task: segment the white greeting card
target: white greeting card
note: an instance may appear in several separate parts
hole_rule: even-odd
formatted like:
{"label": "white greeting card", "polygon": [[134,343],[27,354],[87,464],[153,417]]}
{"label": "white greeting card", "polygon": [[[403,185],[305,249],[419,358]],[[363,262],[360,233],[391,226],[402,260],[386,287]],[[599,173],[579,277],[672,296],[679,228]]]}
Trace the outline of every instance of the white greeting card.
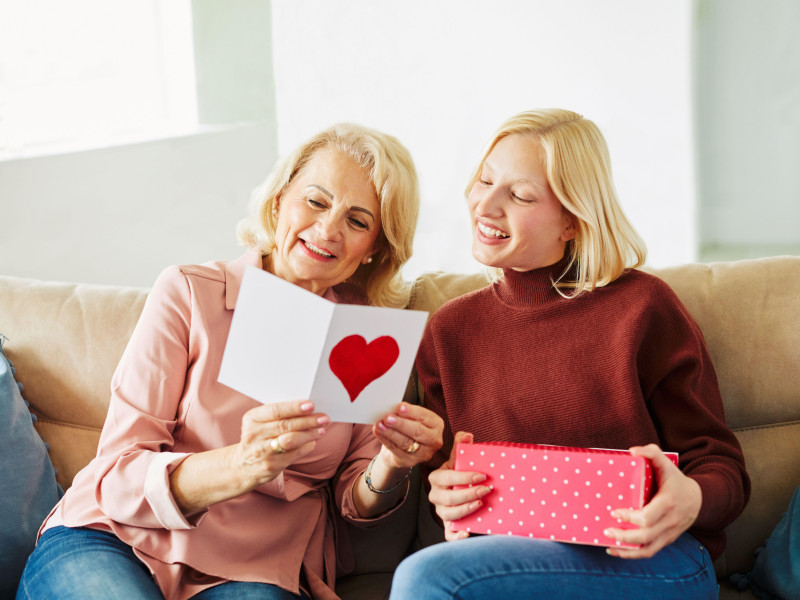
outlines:
{"label": "white greeting card", "polygon": [[402,399],[427,319],[427,312],[334,303],[255,267],[248,267],[243,278],[219,374],[220,382],[264,404],[290,400],[311,399],[319,412],[327,413],[334,422],[374,423]]}

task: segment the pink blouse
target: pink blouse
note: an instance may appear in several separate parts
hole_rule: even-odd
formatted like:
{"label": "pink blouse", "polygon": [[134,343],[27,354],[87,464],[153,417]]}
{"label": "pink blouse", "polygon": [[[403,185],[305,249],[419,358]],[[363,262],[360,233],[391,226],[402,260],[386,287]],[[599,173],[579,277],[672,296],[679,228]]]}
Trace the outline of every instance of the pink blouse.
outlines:
{"label": "pink blouse", "polygon": [[[259,253],[250,251],[235,261],[167,268],[157,279],[112,380],[110,405],[96,457],[82,470],[41,530],[58,525],[83,526],[109,531],[129,545],[150,570],[167,600],[183,600],[225,580],[267,582],[298,594],[302,575],[314,600],[337,598],[333,591],[336,569],[334,502],[346,520],[364,527],[377,523],[393,510],[377,519],[360,519],[353,503],[352,485],[381,447],[368,426],[334,422],[312,453],[299,460],[274,480],[250,492],[188,516],[181,514],[170,492],[168,476],[188,455],[239,442],[243,414],[258,403],[216,381],[243,273],[247,265],[262,267]],[[280,318],[280,307],[267,306],[263,309]],[[325,297],[338,300],[331,290]]]}

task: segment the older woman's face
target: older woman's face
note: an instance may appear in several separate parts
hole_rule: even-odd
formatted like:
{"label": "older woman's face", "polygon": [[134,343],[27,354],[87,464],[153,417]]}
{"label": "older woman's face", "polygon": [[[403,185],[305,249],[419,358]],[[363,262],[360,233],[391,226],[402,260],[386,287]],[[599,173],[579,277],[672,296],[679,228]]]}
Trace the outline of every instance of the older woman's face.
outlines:
{"label": "older woman's face", "polygon": [[314,293],[323,294],[328,288],[346,280],[379,249],[376,244],[380,230],[380,203],[364,169],[350,157],[336,150],[325,149],[316,152],[301,173],[299,173],[278,200],[278,219],[275,238],[276,247],[272,254],[272,267],[275,274]]}
{"label": "older woman's face", "polygon": [[480,262],[488,266],[526,271],[557,263],[564,255],[566,242],[575,237],[572,222],[551,189],[546,174],[544,162],[539,152],[539,143],[534,137],[524,134],[512,134],[500,140],[485,159],[479,178],[470,190],[468,201],[473,230],[473,256]]}

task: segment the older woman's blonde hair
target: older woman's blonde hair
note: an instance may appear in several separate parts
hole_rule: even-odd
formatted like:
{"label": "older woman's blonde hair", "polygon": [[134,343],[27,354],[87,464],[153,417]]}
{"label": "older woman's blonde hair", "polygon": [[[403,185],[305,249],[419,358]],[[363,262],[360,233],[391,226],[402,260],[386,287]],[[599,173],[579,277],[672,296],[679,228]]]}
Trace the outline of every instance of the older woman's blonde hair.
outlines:
{"label": "older woman's blonde hair", "polygon": [[646,255],[645,244],[623,213],[613,184],[609,152],[604,138],[597,126],[577,113],[561,109],[544,109],[519,113],[505,121],[495,133],[487,147],[466,189],[467,196],[480,175],[484,161],[497,143],[511,134],[526,134],[534,136],[540,145],[549,185],[565,211],[572,216],[576,232],[575,238],[566,244],[570,260],[568,271],[576,274],[574,278],[563,278],[555,283],[564,296],[575,297],[585,291],[590,291],[613,282],[627,269],[643,266]]}
{"label": "older woman's blonde hair", "polygon": [[412,255],[413,238],[419,211],[419,185],[415,167],[410,153],[396,138],[373,129],[350,123],[341,123],[333,126],[315,135],[278,163],[262,185],[252,195],[250,215],[239,224],[236,233],[241,244],[267,255],[274,251],[277,220],[272,211],[276,198],[282,194],[318,151],[328,149],[339,151],[351,157],[365,170],[380,202],[381,229],[378,239],[379,250],[373,255],[373,262],[359,267],[348,281],[370,303],[377,306],[403,307],[407,304],[410,285],[401,278],[400,269]]}

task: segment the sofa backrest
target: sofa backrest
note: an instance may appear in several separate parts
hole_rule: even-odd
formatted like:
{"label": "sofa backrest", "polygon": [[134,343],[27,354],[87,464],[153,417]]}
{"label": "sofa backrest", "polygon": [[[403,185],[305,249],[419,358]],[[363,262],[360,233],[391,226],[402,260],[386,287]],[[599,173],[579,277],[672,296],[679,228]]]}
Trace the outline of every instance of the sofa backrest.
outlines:
{"label": "sofa backrest", "polygon": [[0,332],[7,337],[6,353],[17,369],[17,379],[24,384],[23,395],[38,418],[36,428],[51,448],[51,460],[58,473],[57,480],[65,490],[69,487],[76,473],[94,457],[109,404],[111,377],[141,312],[147,293],[147,289],[50,282],[0,276]]}
{"label": "sofa backrest", "polygon": [[[791,495],[800,482],[800,257],[772,257],[764,259],[708,264],[693,264],[663,269],[647,269],[670,285],[688,308],[702,330],[717,372],[728,422],[742,445],[752,485],[751,499],[745,511],[727,530],[729,540],[725,553],[716,563],[718,575],[747,571],[751,567],[756,547],[763,543],[788,505]],[[433,312],[448,299],[489,284],[486,274],[465,275],[433,273],[420,276],[415,285],[410,308]]]}

